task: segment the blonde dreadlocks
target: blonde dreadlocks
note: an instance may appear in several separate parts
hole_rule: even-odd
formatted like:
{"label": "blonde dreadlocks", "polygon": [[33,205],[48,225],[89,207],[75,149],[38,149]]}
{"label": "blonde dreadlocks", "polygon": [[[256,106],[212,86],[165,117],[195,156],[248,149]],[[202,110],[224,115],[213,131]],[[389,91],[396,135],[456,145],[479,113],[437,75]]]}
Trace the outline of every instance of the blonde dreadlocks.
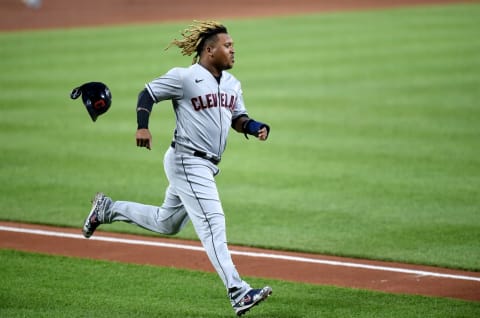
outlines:
{"label": "blonde dreadlocks", "polygon": [[194,20],[194,24],[191,25],[181,33],[183,39],[180,40],[174,39],[169,45],[166,49],[167,49],[174,45],[180,48],[182,55],[191,56],[195,51],[196,53],[193,58],[192,64],[197,63],[200,54],[202,50],[206,40],[212,36],[221,33],[227,33],[227,28],[217,21],[200,21]]}

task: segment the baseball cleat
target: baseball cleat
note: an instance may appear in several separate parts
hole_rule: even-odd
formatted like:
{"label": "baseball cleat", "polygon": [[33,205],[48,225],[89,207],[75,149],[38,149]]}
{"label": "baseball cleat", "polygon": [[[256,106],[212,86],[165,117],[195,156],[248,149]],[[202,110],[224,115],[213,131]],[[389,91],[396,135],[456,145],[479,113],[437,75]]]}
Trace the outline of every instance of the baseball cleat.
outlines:
{"label": "baseball cleat", "polygon": [[253,307],[257,305],[264,300],[270,295],[272,294],[272,288],[268,286],[263,287],[265,288],[259,289],[250,289],[247,293],[238,303],[233,306],[237,316],[240,316],[244,314],[248,311]]}
{"label": "baseball cleat", "polygon": [[82,232],[85,238],[91,237],[97,227],[101,224],[98,218],[98,214],[100,210],[104,208],[106,198],[104,194],[100,192],[98,192],[92,201],[92,208],[90,212],[85,221]]}

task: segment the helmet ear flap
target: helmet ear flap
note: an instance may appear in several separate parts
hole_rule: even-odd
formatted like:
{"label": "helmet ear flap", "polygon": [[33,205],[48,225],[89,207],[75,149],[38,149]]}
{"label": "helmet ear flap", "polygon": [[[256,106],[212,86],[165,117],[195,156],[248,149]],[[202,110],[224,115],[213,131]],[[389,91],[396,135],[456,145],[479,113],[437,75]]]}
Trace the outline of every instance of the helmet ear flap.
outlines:
{"label": "helmet ear flap", "polygon": [[73,99],[77,99],[81,94],[81,87],[77,87],[73,89],[70,95],[71,98]]}
{"label": "helmet ear flap", "polygon": [[82,96],[82,100],[93,122],[95,122],[98,116],[108,111],[110,107],[112,97],[111,92],[107,86],[103,83],[99,82],[89,82],[73,89],[70,95],[71,99],[76,99],[80,96]]}

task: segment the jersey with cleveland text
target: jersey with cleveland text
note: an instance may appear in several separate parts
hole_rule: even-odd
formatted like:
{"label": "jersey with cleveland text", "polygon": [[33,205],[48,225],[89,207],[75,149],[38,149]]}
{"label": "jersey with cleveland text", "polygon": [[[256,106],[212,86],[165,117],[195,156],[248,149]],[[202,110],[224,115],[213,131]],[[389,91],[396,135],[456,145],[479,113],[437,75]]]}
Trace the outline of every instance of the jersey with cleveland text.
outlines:
{"label": "jersey with cleveland text", "polygon": [[210,155],[220,158],[225,149],[227,137],[232,120],[247,113],[243,100],[241,84],[234,76],[224,70],[219,81],[206,69],[198,63],[186,68],[174,68],[163,75],[146,84],[147,90],[156,103],[165,100],[172,100],[173,107],[176,115],[176,126],[173,140],[178,144],[191,149],[205,152]]}

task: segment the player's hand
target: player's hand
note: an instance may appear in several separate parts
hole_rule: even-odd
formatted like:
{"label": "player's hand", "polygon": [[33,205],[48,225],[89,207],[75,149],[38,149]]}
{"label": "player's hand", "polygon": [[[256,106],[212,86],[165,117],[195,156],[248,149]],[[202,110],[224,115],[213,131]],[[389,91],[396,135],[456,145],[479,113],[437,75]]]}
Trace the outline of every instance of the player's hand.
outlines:
{"label": "player's hand", "polygon": [[268,137],[268,129],[265,127],[261,128],[258,132],[258,139],[262,141],[265,141]]}
{"label": "player's hand", "polygon": [[143,129],[138,129],[136,132],[136,141],[137,147],[145,147],[150,150],[151,150],[152,138],[151,134],[149,130],[145,128],[141,128]]}

